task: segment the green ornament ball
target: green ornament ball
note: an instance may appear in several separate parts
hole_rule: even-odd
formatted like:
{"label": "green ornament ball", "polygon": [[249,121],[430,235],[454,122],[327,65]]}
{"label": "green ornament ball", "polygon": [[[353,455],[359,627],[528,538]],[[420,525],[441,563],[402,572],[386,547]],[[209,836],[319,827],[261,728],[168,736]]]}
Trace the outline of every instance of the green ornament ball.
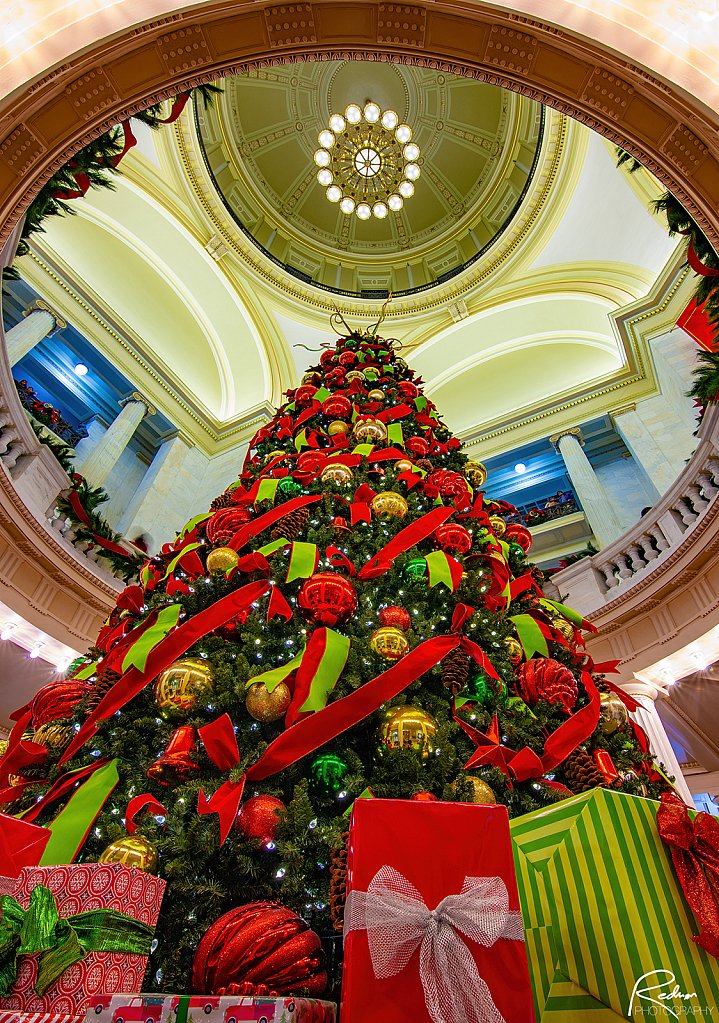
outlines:
{"label": "green ornament ball", "polygon": [[337,753],[327,752],[319,755],[310,767],[309,776],[310,789],[315,796],[326,799],[336,797],[343,788],[344,779],[349,771],[349,763]]}
{"label": "green ornament ball", "polygon": [[514,543],[509,543],[509,549],[510,553],[518,557],[525,558],[525,552],[521,546]]}
{"label": "green ornament ball", "polygon": [[488,680],[486,676],[480,671],[461,694],[463,698],[477,701],[483,706],[487,707],[495,703],[500,706],[507,702],[508,694],[506,683],[502,680]]}
{"label": "green ornament ball", "polygon": [[426,561],[423,557],[410,560],[404,567],[403,572],[403,576],[406,582],[411,583],[416,583],[426,581],[428,577],[428,570]]}
{"label": "green ornament ball", "polygon": [[289,497],[295,497],[302,493],[302,486],[298,481],[291,477],[286,477],[279,480],[277,490],[282,494]]}

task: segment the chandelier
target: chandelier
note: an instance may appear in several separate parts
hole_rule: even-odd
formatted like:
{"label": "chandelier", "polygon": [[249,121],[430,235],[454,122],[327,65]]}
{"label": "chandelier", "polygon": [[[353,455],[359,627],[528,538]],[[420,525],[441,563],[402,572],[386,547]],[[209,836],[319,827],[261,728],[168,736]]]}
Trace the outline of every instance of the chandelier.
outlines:
{"label": "chandelier", "polygon": [[411,142],[412,130],[407,124],[399,124],[399,116],[391,108],[382,112],[377,104],[368,101],[362,110],[356,103],[348,105],[343,115],[334,113],[329,120],[329,128],[320,132],[318,138],[321,148],[315,152],[314,159],[319,169],[317,176],[320,185],[325,186],[328,200],[338,204],[345,215],[355,213],[360,220],[367,220],[373,215],[379,219],[385,218],[390,210],[399,211],[405,200],[414,194],[414,183],[422,173],[416,161],[420,153],[419,147]]}

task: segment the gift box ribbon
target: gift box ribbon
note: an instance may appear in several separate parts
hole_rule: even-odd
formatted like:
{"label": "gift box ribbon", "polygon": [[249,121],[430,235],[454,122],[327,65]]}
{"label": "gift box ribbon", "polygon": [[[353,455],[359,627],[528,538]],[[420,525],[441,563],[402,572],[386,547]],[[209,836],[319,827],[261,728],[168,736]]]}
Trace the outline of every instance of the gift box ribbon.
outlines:
{"label": "gift box ribbon", "polygon": [[386,864],[378,870],[365,892],[350,891],[345,908],[344,941],[351,930],[366,930],[372,967],[377,980],[392,977],[406,968],[415,950],[419,947],[419,972],[427,1010],[434,1023],[505,1023],[494,1002],[488,984],[480,977],[474,957],[460,935],[464,935],[481,946],[490,947],[500,938],[525,941],[520,911],[510,911],[506,885],[500,877],[465,877],[461,893],[444,898],[434,910],[429,910],[420,893],[401,873]]}
{"label": "gift box ribbon", "polygon": [[41,997],[53,985],[65,971],[92,951],[105,951],[148,956],[154,928],[116,910],[100,909],[81,913],[65,919],[60,919],[54,893],[44,885],[37,885],[32,891],[27,912],[12,896],[0,896],[2,915],[0,923],[0,997],[7,994],[17,976],[17,960],[20,955],[41,953],[34,991]]}

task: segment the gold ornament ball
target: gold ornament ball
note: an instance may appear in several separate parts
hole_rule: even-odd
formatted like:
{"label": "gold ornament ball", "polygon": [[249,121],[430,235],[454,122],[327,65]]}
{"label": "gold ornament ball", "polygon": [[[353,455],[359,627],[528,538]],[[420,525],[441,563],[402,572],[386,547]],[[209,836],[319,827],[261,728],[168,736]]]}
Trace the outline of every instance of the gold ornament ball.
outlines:
{"label": "gold ornament ball", "polygon": [[51,751],[59,751],[65,748],[70,742],[74,734],[72,728],[68,726],[51,723],[40,726],[34,733],[33,741]]}
{"label": "gold ornament ball", "polygon": [[436,721],[427,713],[420,708],[409,705],[403,705],[398,707],[390,707],[385,714],[380,729],[380,741],[388,749],[406,748],[410,747],[417,749],[422,748],[422,756],[425,760],[433,748],[433,740],[438,728]]}
{"label": "gold ornament ball", "polygon": [[214,688],[214,671],[210,664],[199,658],[187,657],[175,661],[157,677],[155,688],[155,698],[162,712],[169,717],[181,717],[196,709],[201,699],[209,695]]}
{"label": "gold ornament ball", "polygon": [[508,636],[504,639],[504,643],[507,647],[512,664],[517,664],[521,662],[524,656],[524,651],[520,642],[514,636]]}
{"label": "gold ornament ball", "polygon": [[223,574],[228,571],[237,567],[239,560],[239,554],[234,550],[227,547],[221,547],[213,550],[208,554],[206,563],[208,572],[212,575],[217,574]]}
{"label": "gold ornament ball", "polygon": [[385,396],[383,391],[379,389],[372,389],[368,394],[368,399],[372,401],[378,401],[376,402],[384,401]]}
{"label": "gold ornament ball", "polygon": [[280,682],[270,693],[263,681],[256,681],[248,688],[246,696],[245,705],[248,712],[254,719],[265,723],[277,720],[285,714],[291,703],[292,695],[289,688],[284,682]]}
{"label": "gold ornament ball", "polygon": [[370,508],[376,514],[386,514],[397,517],[402,518],[406,515],[408,508],[407,502],[401,494],[391,491],[378,493],[371,501]]}
{"label": "gold ornament ball", "polygon": [[358,380],[365,381],[365,373],[360,370],[351,370],[345,375],[345,379],[347,382],[351,382],[354,380]]}
{"label": "gold ornament ball", "polygon": [[612,692],[602,692],[600,695],[600,710],[601,730],[606,735],[610,735],[629,722],[629,713],[626,706],[619,696]]}
{"label": "gold ornament ball", "polygon": [[503,536],[506,530],[506,523],[504,519],[499,516],[490,516],[489,521],[493,532],[499,537]]}
{"label": "gold ornament ball", "polygon": [[414,467],[412,462],[406,459],[401,459],[394,463],[394,469],[398,472],[402,472],[411,471]]}
{"label": "gold ornament ball", "polygon": [[[471,775],[466,775],[465,780],[471,784],[471,791],[467,794],[457,801],[476,804],[496,804],[497,800],[495,794],[489,785],[485,781],[478,777]],[[457,781],[450,786],[454,794],[457,787]]]}
{"label": "gold ornament ball", "polygon": [[319,373],[315,371],[308,371],[302,376],[301,380],[301,384],[306,385],[318,385],[321,379],[321,377]]}
{"label": "gold ornament ball", "polygon": [[351,482],[353,478],[353,472],[349,467],[341,463],[333,463],[328,465],[321,471],[320,478],[321,482],[325,482],[329,481],[341,484],[345,484]]}
{"label": "gold ornament ball", "polygon": [[9,746],[9,740],[0,740],[0,758],[2,758],[7,750]]}
{"label": "gold ornament ball", "polygon": [[328,427],[328,436],[335,436],[348,433],[350,429],[350,424],[341,420],[333,420]]}
{"label": "gold ornament ball", "polygon": [[552,620],[552,624],[565,638],[570,643],[574,642],[574,637],[575,635],[574,628],[569,621],[562,617],[558,617]]}
{"label": "gold ornament ball", "polygon": [[99,863],[120,863],[153,874],[157,873],[159,866],[159,855],[156,846],[143,835],[135,834],[114,841],[103,851],[99,858]]}
{"label": "gold ornament ball", "polygon": [[376,444],[386,439],[387,435],[387,428],[384,423],[377,419],[366,419],[357,421],[353,429],[353,435],[359,443],[367,443]]}
{"label": "gold ornament ball", "polygon": [[405,656],[409,649],[409,641],[402,630],[392,626],[385,626],[376,630],[370,637],[369,644],[371,651],[389,661],[396,661]]}
{"label": "gold ornament ball", "polygon": [[267,454],[264,459],[265,464],[266,464],[277,458],[286,456],[284,450],[276,449]]}
{"label": "gold ornament ball", "polygon": [[484,464],[470,460],[467,464],[464,471],[466,477],[472,486],[476,488],[480,487],[485,483],[488,474]]}

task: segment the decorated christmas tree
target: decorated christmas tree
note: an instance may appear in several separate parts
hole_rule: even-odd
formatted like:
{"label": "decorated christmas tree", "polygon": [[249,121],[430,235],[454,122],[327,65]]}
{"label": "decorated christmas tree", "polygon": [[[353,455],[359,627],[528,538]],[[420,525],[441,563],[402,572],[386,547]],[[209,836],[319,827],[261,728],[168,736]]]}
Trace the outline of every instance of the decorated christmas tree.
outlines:
{"label": "decorated christmas tree", "polygon": [[[22,713],[0,766],[4,811],[50,827],[69,858],[80,862],[121,860],[161,874],[167,885],[145,987],[167,991],[272,991],[320,994],[326,978],[318,939],[294,914],[322,933],[342,919],[342,845],[353,800],[374,798],[502,803],[513,818],[598,785],[658,796],[665,781],[654,767],[643,736],[629,721],[630,699],[619,694],[586,654],[581,632],[592,627],[573,610],[543,597],[541,572],[527,560],[532,537],[509,504],[482,500],[485,470],[464,454],[393,341],[350,330],[313,365],[251,444],[237,481],[144,566],[139,583],[125,588],[93,648],[69,679],[47,686]],[[220,953],[228,934],[238,932],[278,936],[274,967]]]}

